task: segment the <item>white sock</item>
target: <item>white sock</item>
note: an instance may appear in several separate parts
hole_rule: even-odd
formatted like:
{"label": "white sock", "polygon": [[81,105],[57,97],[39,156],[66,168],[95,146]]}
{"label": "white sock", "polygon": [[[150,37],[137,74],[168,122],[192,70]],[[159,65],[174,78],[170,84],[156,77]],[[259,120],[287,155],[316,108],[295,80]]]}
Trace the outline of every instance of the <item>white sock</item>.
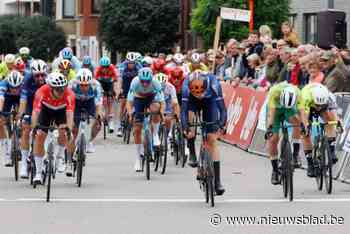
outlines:
{"label": "white sock", "polygon": [[159,130],[159,128],[160,124],[158,123],[154,123],[152,124],[153,126],[153,133],[154,135],[158,134]]}
{"label": "white sock", "polygon": [[21,157],[22,163],[26,162],[29,154],[29,151],[27,150],[21,150]]}
{"label": "white sock", "polygon": [[64,154],[65,146],[58,145],[58,149],[56,157],[57,159],[60,158],[64,158],[63,155]]}
{"label": "white sock", "polygon": [[5,147],[6,153],[10,155],[11,153],[11,146],[12,140],[8,138],[6,139],[5,139],[7,143],[6,144],[6,149]]}
{"label": "white sock", "polygon": [[43,158],[41,157],[36,156],[34,157],[36,169],[36,174],[41,174],[43,170]]}
{"label": "white sock", "polygon": [[137,152],[139,158],[142,153],[143,149],[143,145],[141,144],[136,144]]}

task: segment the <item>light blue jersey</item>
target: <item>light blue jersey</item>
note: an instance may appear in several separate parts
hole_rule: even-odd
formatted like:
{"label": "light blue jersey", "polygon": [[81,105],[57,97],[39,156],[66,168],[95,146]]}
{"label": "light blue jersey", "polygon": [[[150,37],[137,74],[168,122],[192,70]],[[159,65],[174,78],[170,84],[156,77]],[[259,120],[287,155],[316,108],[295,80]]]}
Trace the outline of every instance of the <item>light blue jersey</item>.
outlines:
{"label": "light blue jersey", "polygon": [[158,80],[152,79],[151,84],[147,86],[148,87],[143,86],[138,77],[135,77],[132,81],[130,87],[127,99],[129,102],[133,102],[135,97],[142,98],[146,98],[152,96],[154,96],[154,101],[159,102],[164,102],[164,96],[160,82]]}

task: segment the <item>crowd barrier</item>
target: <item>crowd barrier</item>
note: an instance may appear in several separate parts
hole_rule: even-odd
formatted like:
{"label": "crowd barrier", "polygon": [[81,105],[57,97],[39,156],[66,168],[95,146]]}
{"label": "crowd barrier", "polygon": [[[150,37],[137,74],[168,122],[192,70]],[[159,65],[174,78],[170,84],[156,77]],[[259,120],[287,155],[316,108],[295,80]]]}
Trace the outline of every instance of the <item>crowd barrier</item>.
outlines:
{"label": "crowd barrier", "polygon": [[[258,155],[267,156],[267,148],[264,136],[266,129],[266,119],[267,115],[266,111],[267,99],[267,93],[265,92],[257,91],[248,87],[234,87],[226,83],[222,83],[223,94],[228,115],[227,133],[221,140],[247,151]],[[343,134],[337,139],[336,152],[339,159],[338,163],[333,168],[333,177],[343,182],[350,183],[350,93],[340,93],[336,95],[336,100],[339,108],[338,113],[343,122],[344,128]],[[303,167],[306,168],[306,162],[302,149],[300,157],[302,160]]]}

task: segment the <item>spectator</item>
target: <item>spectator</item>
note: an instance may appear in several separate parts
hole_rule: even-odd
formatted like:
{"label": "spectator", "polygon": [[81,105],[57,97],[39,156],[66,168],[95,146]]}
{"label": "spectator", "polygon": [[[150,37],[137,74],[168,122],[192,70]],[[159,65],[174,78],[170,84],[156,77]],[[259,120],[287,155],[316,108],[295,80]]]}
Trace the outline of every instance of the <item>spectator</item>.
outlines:
{"label": "spectator", "polygon": [[340,67],[336,65],[336,55],[331,51],[325,51],[321,57],[320,60],[320,64],[323,70],[322,70],[325,76],[323,84],[333,93],[338,92],[349,92],[350,90],[350,86],[349,81],[345,76]]}
{"label": "spectator", "polygon": [[290,59],[291,53],[290,55],[291,49],[292,48],[286,47],[282,48],[284,49],[279,50],[278,55],[278,62],[279,72],[281,73],[283,69],[286,69],[286,67]]}
{"label": "spectator", "polygon": [[279,51],[280,51],[286,47],[288,46],[286,42],[282,39],[278,40],[276,43],[276,47],[278,50]]}
{"label": "spectator", "polygon": [[229,69],[231,69],[228,71],[231,71],[227,76],[233,77],[233,72],[240,63],[239,61],[241,60],[240,57],[240,53],[238,48],[239,44],[235,39],[230,39],[227,44],[227,49],[224,64],[226,70]]}
{"label": "spectator", "polygon": [[276,49],[271,49],[273,50],[266,50],[264,55],[265,59],[264,63],[266,64],[266,71],[265,76],[266,74],[266,79],[269,83],[273,85],[274,84],[277,82],[279,75],[279,68],[277,59],[278,53]]}
{"label": "spectator", "polygon": [[259,33],[258,31],[254,31],[250,33],[248,38],[249,46],[248,52],[248,56],[254,54],[254,53],[258,55],[258,56],[262,56],[261,55],[263,51],[264,45],[263,43],[259,41]]}
{"label": "spectator", "polygon": [[299,57],[299,62],[301,70],[301,83],[299,85],[300,89],[301,88],[305,86],[309,83],[309,79],[308,64],[310,60],[311,56],[309,55],[307,55],[300,58]]}
{"label": "spectator", "polygon": [[225,76],[225,67],[224,62],[225,64],[225,58],[223,52],[219,51],[218,50],[215,59],[215,64],[214,75],[221,80],[223,80]]}
{"label": "spectator", "polygon": [[298,35],[294,32],[292,27],[290,23],[286,21],[287,22],[282,23],[281,30],[283,34],[283,39],[290,47],[294,47],[295,48],[299,46],[300,45],[300,41]]}
{"label": "spectator", "polygon": [[324,75],[321,70],[321,66],[320,66],[319,62],[314,60],[308,64],[309,82],[312,83],[322,83],[324,79]]}
{"label": "spectator", "polygon": [[297,49],[291,49],[290,54],[291,54],[290,59],[286,64],[280,73],[279,82],[286,81],[291,84],[298,86],[302,83],[301,78],[302,80],[301,74],[301,70],[300,65],[298,60],[299,60],[297,52]]}
{"label": "spectator", "polygon": [[272,44],[272,32],[269,26],[267,25],[262,25],[262,27],[261,25],[259,29],[260,37],[260,42],[261,42],[266,45],[271,44]]}
{"label": "spectator", "polygon": [[248,63],[249,67],[249,68],[245,76],[241,81],[242,84],[248,85],[252,83],[256,77],[256,70],[260,65],[261,63],[259,55],[254,53],[254,54],[249,55],[247,58]]}

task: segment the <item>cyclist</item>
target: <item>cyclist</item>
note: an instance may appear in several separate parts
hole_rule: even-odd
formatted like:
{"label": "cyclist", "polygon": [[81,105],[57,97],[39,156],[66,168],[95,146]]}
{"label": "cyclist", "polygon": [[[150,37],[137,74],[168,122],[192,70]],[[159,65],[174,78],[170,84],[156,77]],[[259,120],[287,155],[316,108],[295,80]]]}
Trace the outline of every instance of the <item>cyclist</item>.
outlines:
{"label": "cyclist", "polygon": [[[274,185],[279,184],[278,161],[278,151],[279,135],[280,125],[282,121],[287,121],[295,126],[300,126],[301,122],[300,117],[299,118],[302,106],[301,105],[301,96],[300,91],[297,87],[287,83],[288,82],[283,82],[274,86],[273,86],[269,92],[268,99],[268,103],[267,130],[264,138],[268,140],[268,149],[272,166],[272,170],[271,183]],[[300,167],[300,164],[298,160],[298,157],[300,149],[300,133],[301,128],[297,127],[294,127],[292,136],[293,152],[293,161],[294,167]],[[304,129],[302,126],[302,130]]]}
{"label": "cyclist", "polygon": [[[90,116],[96,117],[96,119],[93,123],[92,129],[91,136],[88,136],[89,140],[88,144],[86,149],[87,153],[94,153],[95,149],[93,143],[93,141],[99,132],[101,128],[100,120],[103,118],[102,91],[102,87],[97,80],[93,79],[91,71],[88,69],[84,68],[79,71],[75,80],[71,81],[70,85],[75,95],[76,100],[75,101],[74,122],[73,135],[73,139],[72,143],[69,148],[67,156],[67,160],[69,164],[71,164],[75,146],[74,142],[77,136],[81,117],[82,109],[85,109]],[[67,176],[72,176],[72,166],[68,165],[66,172]]]}
{"label": "cyclist", "polygon": [[185,78],[183,70],[181,67],[175,67],[175,68],[171,70],[168,80],[175,88],[176,89],[176,93],[178,100],[179,103],[181,104],[182,97],[181,96],[183,81],[184,83]]}
{"label": "cyclist", "polygon": [[[214,162],[215,185],[216,195],[222,195],[225,190],[221,184],[220,173],[220,159],[217,141],[218,133],[224,133],[227,119],[227,113],[224,102],[221,86],[216,77],[211,74],[199,71],[195,71],[186,79],[183,85],[182,92],[181,121],[184,132],[190,147],[190,161],[189,165],[196,168],[198,165],[195,153],[195,135],[194,130],[188,127],[189,120],[192,122],[194,118],[194,114],[202,111],[203,122],[216,122],[219,124],[207,126],[207,130],[208,135],[208,149]],[[197,176],[200,180],[200,175]]]}
{"label": "cyclist", "polygon": [[200,70],[206,72],[210,71],[209,70],[207,66],[203,63],[201,61],[201,57],[199,53],[193,53],[191,56],[191,60],[184,69],[185,74],[189,74],[193,72],[193,71]]}
{"label": "cyclist", "polygon": [[[17,71],[11,71],[6,78],[0,82],[0,112],[11,112],[12,109],[18,107],[19,103],[20,94],[21,88],[23,81],[23,77],[21,73]],[[4,166],[8,167],[12,166],[12,161],[10,153],[11,149],[11,139],[8,137],[6,137],[6,121],[2,115],[0,118],[0,143],[4,146],[5,150],[4,161]]]}
{"label": "cyclist", "polygon": [[[127,52],[126,60],[122,63],[120,72],[121,80],[121,89],[122,87],[121,93],[119,96],[120,106],[119,119],[121,120],[123,117],[125,110],[126,100],[130,87],[130,85],[133,79],[138,75],[138,71],[142,68],[141,64],[137,62],[137,57],[135,53],[131,52],[129,52],[128,54]],[[121,128],[119,123],[117,134],[120,138],[122,135]]]}
{"label": "cyclist", "polygon": [[93,73],[95,71],[96,67],[96,66],[92,60],[90,56],[86,55],[88,56],[84,56],[83,58],[81,67],[83,68],[87,68],[88,69]]}
{"label": "cyclist", "polygon": [[165,60],[160,58],[154,60],[152,65],[151,66],[153,73],[154,74],[161,73],[168,74],[168,71],[165,66],[166,64]]}
{"label": "cyclist", "polygon": [[165,113],[164,122],[166,127],[168,131],[170,130],[173,117],[171,114],[175,114],[176,116],[180,118],[180,108],[176,94],[176,90],[174,86],[170,83],[168,81],[168,76],[163,73],[159,73],[155,75],[155,79],[158,80],[162,87],[162,91],[164,96],[165,104],[165,108],[164,115]]}
{"label": "cyclist", "polygon": [[28,178],[27,162],[29,159],[30,135],[31,130],[31,116],[32,114],[34,97],[36,92],[41,86],[45,84],[48,70],[47,65],[43,60],[32,60],[30,72],[26,72],[25,74],[20,96],[20,103],[18,115],[19,117],[23,117],[21,124],[22,133],[21,134],[21,155],[22,159],[21,161],[20,178]]}
{"label": "cyclist", "polygon": [[78,72],[80,68],[81,65],[79,60],[75,57],[71,48],[70,47],[66,47],[60,51],[59,56],[53,61],[52,65],[52,69],[53,71],[58,70],[60,62],[64,59],[68,60],[71,62],[71,66],[74,71],[75,69],[75,72]]}
{"label": "cyclist", "polygon": [[21,58],[25,65],[25,69],[28,70],[30,70],[30,65],[33,59],[30,55],[30,49],[27,47],[21,47],[19,50],[19,58]]}
{"label": "cyclist", "polygon": [[38,89],[35,95],[33,106],[32,121],[32,128],[38,126],[38,131],[35,136],[34,145],[34,157],[36,168],[36,174],[33,181],[36,184],[42,184],[43,158],[45,153],[44,144],[48,130],[44,127],[49,127],[51,123],[55,123],[58,127],[59,132],[58,141],[58,151],[56,155],[57,167],[57,171],[60,173],[65,172],[64,151],[68,143],[66,129],[72,130],[74,121],[73,119],[75,104],[75,96],[72,90],[67,87],[68,82],[64,75],[57,72],[49,73],[47,83]]}
{"label": "cyclist", "polygon": [[64,75],[68,82],[74,79],[75,79],[76,73],[72,68],[72,63],[68,60],[64,59],[62,60],[61,60],[59,64],[59,68],[58,72]]}
{"label": "cyclist", "polygon": [[334,96],[324,85],[317,83],[313,83],[304,87],[301,92],[302,100],[302,105],[304,110],[302,113],[302,120],[305,126],[307,126],[307,133],[304,137],[304,146],[305,154],[308,164],[307,175],[310,177],[315,177],[314,166],[312,158],[312,146],[311,137],[308,131],[311,129],[310,122],[313,116],[318,116],[322,118],[322,120],[326,122],[331,121],[338,121],[338,126],[330,125],[325,125],[325,133],[328,138],[332,160],[334,164],[338,161],[338,159],[335,153],[336,137],[336,128],[342,128],[337,114],[337,106],[336,101]]}
{"label": "cyclist", "polygon": [[[151,68],[142,68],[139,72],[137,77],[132,80],[128,94],[126,107],[131,122],[133,112],[133,108],[135,112],[134,119],[135,123],[134,128],[134,135],[137,152],[135,167],[136,172],[141,172],[141,161],[143,153],[143,146],[141,143],[141,136],[142,124],[145,116],[141,113],[148,109],[154,113],[160,113],[162,116],[164,112],[164,96],[162,92],[161,84],[155,79],[153,79],[153,74]],[[160,146],[160,140],[158,134],[160,122],[160,116],[152,116],[153,138],[153,146]]]}
{"label": "cyclist", "polygon": [[12,70],[15,68],[15,55],[11,54],[7,54],[5,57],[4,61],[0,64],[0,80],[3,80],[10,72]]}
{"label": "cyclist", "polygon": [[148,56],[146,56],[142,59],[141,63],[143,67],[151,67],[153,63],[153,61],[152,57]]}
{"label": "cyclist", "polygon": [[[117,72],[118,72],[116,68],[112,63],[111,65],[110,59],[105,56],[100,59],[99,64],[95,71],[95,78],[99,81],[101,85],[103,90],[103,94],[104,98],[108,100],[109,97],[114,98],[116,98],[119,93],[117,81],[118,75],[117,77]],[[114,132],[113,119],[114,114],[113,113],[113,101],[109,102],[107,108],[105,105],[106,112],[107,113],[105,113],[108,118],[108,124],[109,132],[112,133]]]}

